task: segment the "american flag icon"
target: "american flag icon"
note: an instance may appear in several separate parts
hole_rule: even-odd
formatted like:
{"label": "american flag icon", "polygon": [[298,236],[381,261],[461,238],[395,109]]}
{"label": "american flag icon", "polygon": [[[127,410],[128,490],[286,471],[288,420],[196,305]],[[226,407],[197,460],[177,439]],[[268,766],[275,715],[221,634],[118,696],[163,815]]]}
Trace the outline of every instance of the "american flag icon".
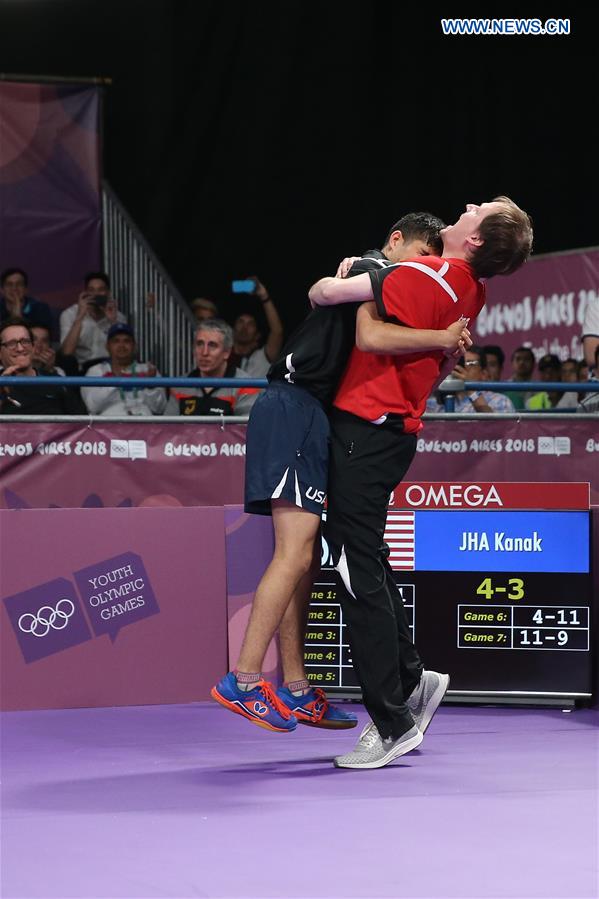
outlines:
{"label": "american flag icon", "polygon": [[389,564],[393,570],[415,570],[415,511],[402,511],[388,510],[384,538],[390,549]]}

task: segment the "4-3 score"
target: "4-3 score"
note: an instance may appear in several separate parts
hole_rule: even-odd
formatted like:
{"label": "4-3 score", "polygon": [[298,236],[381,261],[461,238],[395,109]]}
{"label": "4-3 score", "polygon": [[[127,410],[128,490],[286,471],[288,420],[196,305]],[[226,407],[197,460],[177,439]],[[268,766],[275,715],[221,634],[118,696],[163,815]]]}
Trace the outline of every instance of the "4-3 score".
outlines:
{"label": "4-3 score", "polygon": [[524,583],[522,579],[518,578],[511,578],[507,580],[507,585],[493,585],[492,578],[487,577],[478,586],[476,592],[479,595],[484,596],[487,600],[491,600],[496,594],[505,594],[505,598],[514,601],[518,601],[524,597]]}

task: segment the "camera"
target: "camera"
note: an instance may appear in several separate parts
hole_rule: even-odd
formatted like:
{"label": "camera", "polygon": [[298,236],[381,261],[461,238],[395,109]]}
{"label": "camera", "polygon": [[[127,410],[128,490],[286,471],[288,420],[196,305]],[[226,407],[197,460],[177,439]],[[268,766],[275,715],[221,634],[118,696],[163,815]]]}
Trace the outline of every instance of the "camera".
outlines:
{"label": "camera", "polygon": [[110,297],[106,294],[96,294],[90,299],[97,307],[101,308],[105,308]]}

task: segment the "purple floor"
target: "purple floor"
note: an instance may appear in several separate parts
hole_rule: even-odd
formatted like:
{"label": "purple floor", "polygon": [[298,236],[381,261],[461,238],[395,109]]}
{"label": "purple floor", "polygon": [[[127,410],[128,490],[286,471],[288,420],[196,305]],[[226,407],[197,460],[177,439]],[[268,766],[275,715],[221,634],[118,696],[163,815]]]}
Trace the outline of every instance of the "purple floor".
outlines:
{"label": "purple floor", "polygon": [[371,771],[334,770],[330,758],[352,744],[358,732],[333,733],[300,727],[291,735],[270,734],[211,704],[174,706],[5,713],[2,719],[3,787],[2,897],[129,899],[136,897],[278,897],[337,897],[427,897],[431,899],[509,897],[548,899],[598,897],[598,812],[599,712],[443,707],[430,727],[422,747],[387,768]]}

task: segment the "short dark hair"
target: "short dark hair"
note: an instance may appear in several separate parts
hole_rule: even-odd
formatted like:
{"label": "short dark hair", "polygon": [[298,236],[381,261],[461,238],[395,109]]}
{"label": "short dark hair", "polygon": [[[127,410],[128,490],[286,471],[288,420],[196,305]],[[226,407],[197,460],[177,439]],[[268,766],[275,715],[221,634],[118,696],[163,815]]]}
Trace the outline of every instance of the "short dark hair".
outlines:
{"label": "short dark hair", "polygon": [[419,212],[406,214],[392,226],[387,235],[384,246],[388,244],[392,234],[396,231],[401,231],[405,242],[417,239],[425,240],[435,251],[440,256],[443,251],[443,246],[439,231],[446,226],[441,219],[427,212]]}
{"label": "short dark hair", "polygon": [[0,324],[0,341],[2,333],[8,328],[18,326],[26,329],[33,343],[34,336],[29,322],[21,318],[15,317],[10,317]]}
{"label": "short dark hair", "polygon": [[474,354],[478,356],[480,364],[482,369],[485,369],[487,365],[487,360],[486,353],[484,348],[478,345],[474,344],[467,348],[466,352]]}
{"label": "short dark hair", "polygon": [[517,353],[525,353],[529,354],[534,366],[536,359],[533,350],[527,346],[518,346],[513,352],[511,356],[512,361]]}
{"label": "short dark hair", "polygon": [[15,274],[18,274],[22,276],[26,286],[28,286],[28,278],[27,273],[23,270],[17,267],[11,267],[13,268],[8,268],[2,271],[0,275],[0,286],[4,286],[5,281],[11,276]]}
{"label": "short dark hair", "polygon": [[496,356],[501,367],[503,367],[505,360],[505,355],[503,349],[498,345],[485,345],[483,349],[487,355],[492,355]]}
{"label": "short dark hair", "polygon": [[569,357],[561,361],[561,365],[563,365],[567,363],[574,364],[576,367],[578,364],[578,360],[577,360],[572,357]]}
{"label": "short dark hair", "polygon": [[556,354],[546,354],[538,360],[538,367],[539,371],[550,369],[559,370],[561,369],[561,362],[559,358]]}
{"label": "short dark hair", "polygon": [[[588,374],[589,367],[587,362],[584,359],[577,362],[577,373],[579,380],[582,373],[586,368]],[[599,351],[599,345],[597,349]]]}
{"label": "short dark hair", "polygon": [[110,281],[108,274],[102,271],[91,271],[86,274],[84,278],[84,286],[88,286],[89,282],[94,279],[102,280],[106,285],[109,290],[111,286]]}
{"label": "short dark hair", "polygon": [[528,258],[532,250],[533,237],[532,222],[528,214],[521,209],[507,196],[498,196],[492,200],[505,206],[501,211],[488,215],[481,221],[478,232],[482,240],[481,245],[471,252],[467,260],[478,278],[488,278],[499,274],[508,275],[517,270]]}

